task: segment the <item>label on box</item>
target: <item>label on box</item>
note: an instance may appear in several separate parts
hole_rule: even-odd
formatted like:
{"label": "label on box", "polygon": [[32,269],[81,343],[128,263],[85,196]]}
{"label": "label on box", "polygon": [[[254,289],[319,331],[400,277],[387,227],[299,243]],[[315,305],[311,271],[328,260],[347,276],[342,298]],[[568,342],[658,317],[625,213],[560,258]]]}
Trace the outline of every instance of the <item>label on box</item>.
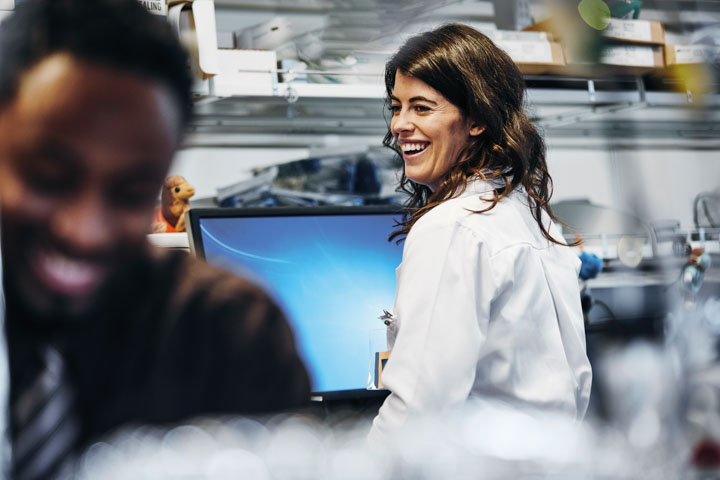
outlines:
{"label": "label on box", "polygon": [[691,45],[681,46],[678,45],[674,46],[676,62],[678,64],[703,63],[705,60],[705,51],[704,46],[698,45]]}
{"label": "label on box", "polygon": [[553,63],[552,51],[550,42],[526,41],[501,40],[497,42],[497,46],[502,49],[517,63]]}
{"label": "label on box", "polygon": [[527,42],[540,41],[551,41],[552,39],[551,35],[547,32],[522,31],[502,30],[491,30],[483,33],[495,42],[506,41],[523,41]]}
{"label": "label on box", "polygon": [[713,62],[720,51],[720,48],[703,45],[677,45],[673,46],[675,54],[675,64],[693,64],[709,62]]}
{"label": "label on box", "polygon": [[610,19],[610,22],[607,28],[603,31],[603,35],[610,37],[627,40],[649,42],[652,40],[651,25],[649,21],[641,20],[632,20]]}
{"label": "label on box", "polygon": [[649,46],[612,46],[606,48],[603,52],[600,63],[612,65],[650,67],[655,67],[653,47]]}
{"label": "label on box", "polygon": [[158,15],[167,16],[167,5],[166,0],[138,0],[148,11],[154,14]]}
{"label": "label on box", "polygon": [[0,0],[0,10],[13,10],[15,5],[15,0]]}

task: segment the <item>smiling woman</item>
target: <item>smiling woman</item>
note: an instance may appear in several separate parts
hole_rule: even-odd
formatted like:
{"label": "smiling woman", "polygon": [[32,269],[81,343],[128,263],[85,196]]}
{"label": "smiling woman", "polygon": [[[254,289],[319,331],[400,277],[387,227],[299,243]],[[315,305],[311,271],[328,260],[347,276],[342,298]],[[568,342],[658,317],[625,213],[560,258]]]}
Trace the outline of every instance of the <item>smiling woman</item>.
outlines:
{"label": "smiling woman", "polygon": [[374,422],[371,437],[380,438],[401,428],[413,416],[442,412],[472,399],[506,402],[520,407],[553,410],[581,420],[588,406],[591,372],[585,350],[584,329],[577,278],[580,261],[562,240],[548,204],[551,194],[551,180],[546,166],[543,140],[524,112],[524,80],[511,59],[482,34],[467,26],[451,24],[412,38],[387,62],[385,76],[388,108],[392,115],[384,143],[403,158],[404,168],[400,188],[409,194],[405,218],[390,238],[405,238],[402,262],[397,271],[397,291],[392,314],[396,335],[391,355],[383,374],[383,384],[391,391]]}

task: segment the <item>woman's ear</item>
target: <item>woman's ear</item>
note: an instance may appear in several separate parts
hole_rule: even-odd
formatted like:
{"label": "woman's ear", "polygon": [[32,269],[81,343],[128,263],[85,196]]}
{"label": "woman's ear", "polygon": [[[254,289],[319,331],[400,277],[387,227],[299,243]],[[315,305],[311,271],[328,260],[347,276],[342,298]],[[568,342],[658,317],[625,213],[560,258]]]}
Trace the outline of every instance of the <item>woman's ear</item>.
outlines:
{"label": "woman's ear", "polygon": [[486,128],[486,125],[484,125],[472,124],[469,131],[469,135],[472,136],[477,136],[484,132]]}

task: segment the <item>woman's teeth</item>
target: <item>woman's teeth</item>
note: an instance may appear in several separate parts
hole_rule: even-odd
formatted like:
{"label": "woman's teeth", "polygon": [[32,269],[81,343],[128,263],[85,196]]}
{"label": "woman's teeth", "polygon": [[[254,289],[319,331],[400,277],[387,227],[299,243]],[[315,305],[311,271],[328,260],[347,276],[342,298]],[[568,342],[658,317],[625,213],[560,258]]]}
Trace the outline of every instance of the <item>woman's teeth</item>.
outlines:
{"label": "woman's teeth", "polygon": [[402,148],[403,153],[417,153],[423,151],[430,143],[406,143],[401,145],[401,150]]}

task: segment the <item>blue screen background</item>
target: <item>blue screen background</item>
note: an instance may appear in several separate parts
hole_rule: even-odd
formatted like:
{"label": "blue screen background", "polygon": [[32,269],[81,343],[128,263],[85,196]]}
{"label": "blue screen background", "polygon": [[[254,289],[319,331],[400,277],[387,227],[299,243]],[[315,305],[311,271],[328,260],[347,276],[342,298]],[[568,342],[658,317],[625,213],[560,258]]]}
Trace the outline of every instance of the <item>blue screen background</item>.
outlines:
{"label": "blue screen background", "polygon": [[401,261],[402,247],[386,240],[396,221],[391,214],[359,214],[353,215],[284,216],[206,218],[199,220],[205,255],[208,262],[244,277],[264,288],[281,306],[293,328],[298,348],[310,373],[313,392],[366,389],[371,356],[379,349],[376,340],[380,335],[384,340],[384,324],[378,319],[383,310],[392,308],[395,291],[395,269]]}

